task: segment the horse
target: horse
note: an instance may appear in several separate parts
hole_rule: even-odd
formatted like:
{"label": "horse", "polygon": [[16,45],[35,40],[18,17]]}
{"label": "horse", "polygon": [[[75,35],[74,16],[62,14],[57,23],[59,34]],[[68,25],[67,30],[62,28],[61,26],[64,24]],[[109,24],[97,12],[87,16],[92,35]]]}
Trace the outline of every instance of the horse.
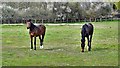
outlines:
{"label": "horse", "polygon": [[93,25],[90,23],[86,23],[88,24],[84,24],[82,27],[81,34],[82,37],[81,42],[81,46],[82,50],[80,51],[84,52],[85,42],[85,36],[87,38],[88,44],[88,51],[91,51],[91,47],[92,37],[94,29]]}
{"label": "horse", "polygon": [[27,29],[29,29],[29,33],[31,41],[31,49],[33,49],[33,36],[34,38],[34,50],[36,50],[36,37],[39,37],[40,41],[40,49],[44,48],[43,47],[43,42],[46,30],[46,27],[45,26],[41,24],[42,25],[36,25],[38,26],[34,25],[31,21],[31,19],[30,19],[26,21]]}

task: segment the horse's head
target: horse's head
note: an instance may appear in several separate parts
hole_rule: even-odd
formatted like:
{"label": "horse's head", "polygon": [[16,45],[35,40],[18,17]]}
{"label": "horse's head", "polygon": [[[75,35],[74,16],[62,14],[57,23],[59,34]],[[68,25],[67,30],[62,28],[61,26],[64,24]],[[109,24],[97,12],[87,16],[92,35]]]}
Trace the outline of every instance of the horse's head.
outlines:
{"label": "horse's head", "polygon": [[26,21],[27,29],[29,29],[31,25],[31,19],[30,19]]}

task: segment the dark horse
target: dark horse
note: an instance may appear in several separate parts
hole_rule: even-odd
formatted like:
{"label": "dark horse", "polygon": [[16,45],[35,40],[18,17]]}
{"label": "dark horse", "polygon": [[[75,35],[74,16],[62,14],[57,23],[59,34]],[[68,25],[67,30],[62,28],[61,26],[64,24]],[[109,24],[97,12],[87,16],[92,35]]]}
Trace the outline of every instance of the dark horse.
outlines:
{"label": "dark horse", "polygon": [[84,52],[85,42],[85,37],[87,37],[88,43],[88,51],[91,51],[91,45],[92,37],[94,29],[93,25],[90,23],[86,23],[88,24],[84,24],[82,27],[81,34],[82,35],[81,44],[82,52]]}
{"label": "dark horse", "polygon": [[31,19],[29,19],[29,21],[28,19],[26,23],[27,25],[27,29],[29,29],[29,32],[31,40],[31,49],[33,49],[33,36],[34,38],[34,50],[36,50],[36,37],[39,37],[40,41],[40,48],[43,48],[43,42],[45,34],[46,28],[44,25],[37,25],[39,26],[34,25],[31,21]]}

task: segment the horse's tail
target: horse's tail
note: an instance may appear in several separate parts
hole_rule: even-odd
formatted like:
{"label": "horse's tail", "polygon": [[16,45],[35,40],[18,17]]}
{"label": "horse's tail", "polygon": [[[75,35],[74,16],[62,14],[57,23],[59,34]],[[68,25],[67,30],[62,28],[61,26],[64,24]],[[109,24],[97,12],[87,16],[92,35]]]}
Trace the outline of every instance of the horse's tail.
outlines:
{"label": "horse's tail", "polygon": [[46,30],[46,26],[43,25],[44,33],[45,35]]}
{"label": "horse's tail", "polygon": [[92,28],[92,34],[94,30],[94,27],[90,22],[90,24]]}
{"label": "horse's tail", "polygon": [[92,24],[90,23],[89,23],[92,27],[93,28],[94,28]]}

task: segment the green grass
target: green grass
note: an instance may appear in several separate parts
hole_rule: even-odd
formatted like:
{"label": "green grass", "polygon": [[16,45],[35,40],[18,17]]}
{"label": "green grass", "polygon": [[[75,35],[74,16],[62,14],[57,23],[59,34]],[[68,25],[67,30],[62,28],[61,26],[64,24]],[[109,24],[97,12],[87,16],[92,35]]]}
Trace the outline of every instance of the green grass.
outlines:
{"label": "green grass", "polygon": [[95,27],[92,43],[92,51],[88,52],[87,49],[87,45],[84,53],[81,52],[80,41],[81,37],[80,32],[81,26],[46,26],[47,28],[46,35],[44,41],[44,49],[39,49],[39,40],[37,37],[37,49],[35,52],[34,50],[30,51],[30,40],[28,32],[25,25],[23,26],[14,26],[2,25],[2,65],[5,66],[118,66],[118,22],[105,22],[99,23],[101,22],[94,23],[93,21],[93,24]]}

